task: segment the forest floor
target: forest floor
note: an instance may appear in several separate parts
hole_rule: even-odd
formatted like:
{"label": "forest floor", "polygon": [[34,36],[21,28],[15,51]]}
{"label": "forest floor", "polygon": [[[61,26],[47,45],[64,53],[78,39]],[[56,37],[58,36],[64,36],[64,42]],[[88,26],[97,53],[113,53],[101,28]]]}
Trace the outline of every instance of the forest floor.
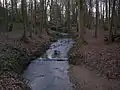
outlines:
{"label": "forest floor", "polygon": [[25,43],[21,40],[22,32],[20,31],[15,31],[7,33],[7,38],[5,33],[0,33],[0,90],[29,90],[29,89],[24,83],[22,77],[21,79],[21,75],[23,71],[29,63],[31,59],[32,60],[44,53],[45,51],[48,47],[49,46],[51,37],[44,32],[45,33],[41,35],[41,37],[35,35],[34,34],[32,38],[28,38]]}
{"label": "forest floor", "polygon": [[71,82],[74,84],[74,90],[120,90],[120,86],[119,88],[120,83],[119,78],[120,80],[120,43],[116,43],[108,44],[109,45],[104,44],[104,32],[98,32],[98,37],[96,40],[93,36],[93,32],[90,31],[92,30],[87,30],[87,31],[84,37],[88,44],[86,45],[75,44],[75,45],[72,49],[72,53],[70,53],[71,56],[73,61],[75,62],[73,66],[72,64],[69,70]]}

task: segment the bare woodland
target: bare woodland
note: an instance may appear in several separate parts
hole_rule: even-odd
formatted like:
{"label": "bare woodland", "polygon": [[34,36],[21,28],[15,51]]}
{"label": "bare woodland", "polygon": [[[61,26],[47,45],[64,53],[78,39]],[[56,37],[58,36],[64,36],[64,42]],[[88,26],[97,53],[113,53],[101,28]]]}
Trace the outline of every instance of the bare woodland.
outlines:
{"label": "bare woodland", "polygon": [[[56,36],[59,36],[56,34],[57,35],[50,34],[54,32],[65,33],[66,33],[70,34],[73,39],[74,39],[75,43],[73,47],[69,52],[70,56],[69,56],[72,61],[70,61],[70,64],[79,65],[81,65],[81,62],[89,68],[95,69],[108,79],[113,79],[118,80],[120,77],[120,71],[119,73],[120,65],[120,61],[119,63],[120,57],[119,58],[120,53],[119,49],[120,43],[119,45],[120,39],[120,0],[0,0],[0,38],[1,36],[0,43],[1,47],[9,48],[9,45],[18,49],[27,54],[28,54],[27,58],[28,57],[38,56],[38,48],[40,52],[44,51],[43,46],[46,51],[46,49],[50,43],[52,41],[56,40]],[[12,71],[12,69],[14,73],[20,74],[23,69],[23,67],[20,72],[17,68],[20,68],[20,65],[17,63],[16,70],[13,70],[14,67],[10,63],[10,70],[5,70],[8,71]],[[118,89],[99,89],[102,90],[120,90]],[[26,88],[23,83],[21,79],[19,83]],[[0,48],[0,52],[4,51],[7,52],[7,50],[5,51],[6,50]],[[7,74],[5,74],[6,72],[5,71],[4,76],[8,74],[8,78],[11,74],[7,72]],[[9,60],[5,64],[9,66]],[[0,68],[4,68],[4,64],[3,67],[0,63]],[[2,84],[6,80],[1,80]],[[29,90],[27,89],[19,89],[21,90]],[[10,51],[15,51],[10,48]],[[0,73],[0,77],[3,77],[3,73],[2,76]],[[11,57],[8,58],[11,60]],[[5,69],[0,69],[2,71],[3,70]],[[77,89],[75,90],[79,90],[81,89]],[[19,61],[14,61],[17,62]],[[20,61],[23,62],[25,61]],[[108,66],[111,65],[110,67]],[[3,89],[6,90],[8,89]],[[89,89],[84,89],[87,90]]]}

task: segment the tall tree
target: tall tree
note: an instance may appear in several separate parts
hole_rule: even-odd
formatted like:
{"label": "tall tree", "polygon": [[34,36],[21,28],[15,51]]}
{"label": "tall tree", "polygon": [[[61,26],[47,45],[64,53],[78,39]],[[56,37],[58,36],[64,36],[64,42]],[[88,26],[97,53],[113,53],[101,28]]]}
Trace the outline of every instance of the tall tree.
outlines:
{"label": "tall tree", "polygon": [[91,29],[92,23],[92,0],[89,0],[89,25],[88,25]]}
{"label": "tall tree", "polygon": [[113,22],[115,11],[116,0],[113,0],[113,2],[112,13],[110,25],[109,36],[109,42],[112,42],[113,30],[112,32],[113,26]]}
{"label": "tall tree", "polygon": [[34,0],[34,21],[32,22],[34,22],[33,26],[35,31],[35,34],[37,34],[37,31],[35,25],[36,27],[36,16],[37,6],[37,2],[38,1]]}
{"label": "tall tree", "polygon": [[66,9],[67,15],[67,28],[69,31],[70,27],[70,0],[67,0],[67,5]]}
{"label": "tall tree", "polygon": [[26,34],[27,26],[27,5],[26,0],[21,0],[21,9],[22,15],[23,25],[24,29],[23,38],[26,38]]}
{"label": "tall tree", "polygon": [[33,1],[31,0],[29,2],[29,28],[30,34],[29,35],[32,39],[32,32],[34,27],[33,26]]}
{"label": "tall tree", "polygon": [[72,24],[75,24],[77,19],[76,18],[76,11],[75,13],[76,7],[76,1],[74,0],[72,0],[72,21],[71,19]]}
{"label": "tall tree", "polygon": [[108,21],[108,0],[105,0],[106,8],[106,24]]}
{"label": "tall tree", "polygon": [[80,38],[83,42],[84,38],[83,36],[84,32],[83,34],[84,30],[84,19],[83,21],[84,13],[84,0],[79,0],[77,1],[78,7],[78,24],[79,34],[78,38]]}
{"label": "tall tree", "polygon": [[40,14],[40,28],[39,35],[42,34],[43,27],[44,23],[44,4],[45,4],[44,0],[41,0],[40,3],[40,8],[39,6],[40,12],[39,16]]}
{"label": "tall tree", "polygon": [[11,22],[9,31],[13,31],[12,30],[14,22],[14,17],[15,19],[14,14],[15,16],[14,11],[14,0],[11,0],[11,10],[12,8],[11,17]]}
{"label": "tall tree", "polygon": [[7,0],[5,0],[5,30],[8,31],[8,4]]}
{"label": "tall tree", "polygon": [[120,0],[117,2],[119,3],[118,6],[118,21],[117,24],[118,22],[118,27],[120,27]]}
{"label": "tall tree", "polygon": [[99,8],[98,10],[99,3],[98,5],[98,0],[96,0],[96,21],[95,34],[95,38],[97,38],[98,25],[98,16]]}

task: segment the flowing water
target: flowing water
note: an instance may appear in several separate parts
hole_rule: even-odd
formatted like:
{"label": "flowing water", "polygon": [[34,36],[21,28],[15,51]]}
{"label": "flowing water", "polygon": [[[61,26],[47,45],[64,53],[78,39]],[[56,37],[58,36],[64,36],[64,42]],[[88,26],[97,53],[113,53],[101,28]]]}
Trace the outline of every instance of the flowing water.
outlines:
{"label": "flowing water", "polygon": [[43,56],[31,62],[31,63],[28,67],[24,72],[23,76],[26,80],[26,82],[31,88],[31,90],[72,90],[72,86],[69,80],[68,71],[69,66],[68,62],[68,58],[67,54],[70,49],[73,45],[73,43],[74,43],[72,39],[61,39],[51,45],[50,47]]}

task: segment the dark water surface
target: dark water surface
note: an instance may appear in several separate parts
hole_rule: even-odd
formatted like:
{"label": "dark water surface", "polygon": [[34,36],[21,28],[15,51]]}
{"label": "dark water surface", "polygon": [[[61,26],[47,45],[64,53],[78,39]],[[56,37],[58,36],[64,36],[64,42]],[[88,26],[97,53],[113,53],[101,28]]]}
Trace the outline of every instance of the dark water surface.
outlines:
{"label": "dark water surface", "polygon": [[73,43],[74,43],[72,39],[61,39],[51,45],[50,47],[43,56],[31,62],[31,63],[28,67],[24,72],[23,76],[26,80],[26,82],[31,88],[31,90],[72,90],[72,86],[69,80],[68,71],[69,66],[68,62],[68,58],[67,54],[70,49],[73,45]]}

